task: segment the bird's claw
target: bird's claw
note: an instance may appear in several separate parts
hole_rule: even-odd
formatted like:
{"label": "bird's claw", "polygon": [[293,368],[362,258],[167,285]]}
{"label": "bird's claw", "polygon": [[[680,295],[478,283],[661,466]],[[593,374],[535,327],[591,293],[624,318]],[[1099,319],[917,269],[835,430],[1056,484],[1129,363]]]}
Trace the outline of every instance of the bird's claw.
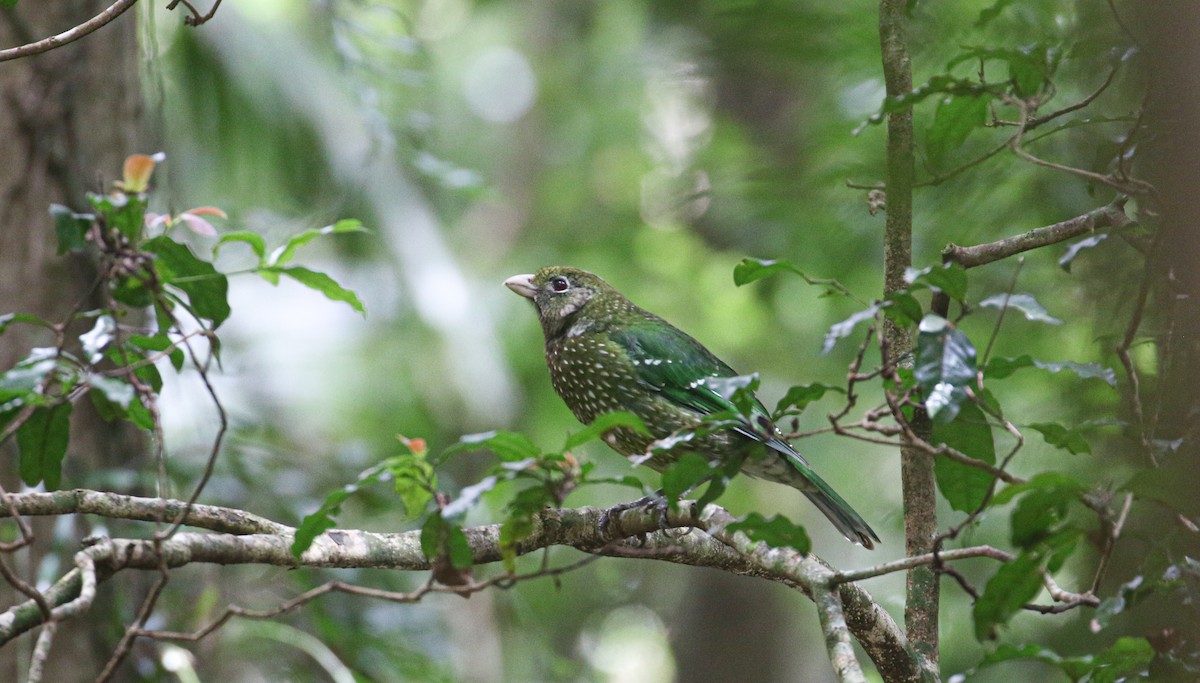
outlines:
{"label": "bird's claw", "polygon": [[[665,530],[671,528],[669,517],[669,504],[666,498],[660,492],[653,495],[649,495],[641,498],[616,505],[604,511],[601,515],[599,522],[599,530],[604,537],[611,535],[617,538],[623,538],[629,536],[622,529],[620,525],[620,514],[626,511],[641,508],[658,513],[658,530]],[[646,539],[646,532],[636,534],[644,546]]]}

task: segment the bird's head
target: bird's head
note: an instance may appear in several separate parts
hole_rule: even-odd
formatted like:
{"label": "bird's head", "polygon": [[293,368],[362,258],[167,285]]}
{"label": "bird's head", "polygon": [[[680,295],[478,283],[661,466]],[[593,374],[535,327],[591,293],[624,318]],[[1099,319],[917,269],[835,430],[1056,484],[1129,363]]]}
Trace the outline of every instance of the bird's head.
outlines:
{"label": "bird's head", "polygon": [[503,283],[512,291],[531,300],[535,307],[546,337],[550,339],[565,333],[571,335],[571,330],[577,326],[584,326],[619,312],[632,305],[609,284],[594,274],[574,268],[562,266],[549,266],[541,269],[533,274],[521,274],[509,278]]}

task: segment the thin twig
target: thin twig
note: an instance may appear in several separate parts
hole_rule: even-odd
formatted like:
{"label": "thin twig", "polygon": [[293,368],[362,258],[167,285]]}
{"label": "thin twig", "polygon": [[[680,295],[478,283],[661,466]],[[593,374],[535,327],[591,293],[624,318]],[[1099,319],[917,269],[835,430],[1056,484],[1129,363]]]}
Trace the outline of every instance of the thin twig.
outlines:
{"label": "thin twig", "polygon": [[1105,81],[1094,91],[1080,101],[1051,113],[1030,120],[1024,127],[1024,131],[1027,132],[1064,115],[1081,109],[1089,105],[1105,91],[1112,83],[1118,71],[1118,67],[1114,66],[1110,71]]}
{"label": "thin twig", "polygon": [[933,564],[936,557],[943,561],[952,561],[971,558],[985,557],[1003,561],[1008,561],[1014,558],[1012,554],[988,545],[983,545],[909,557],[863,569],[835,572],[833,579],[834,583],[849,583],[877,577],[900,571],[906,571],[914,567]]}
{"label": "thin twig", "polygon": [[1110,562],[1116,543],[1120,536],[1132,504],[1134,496],[1130,492],[1126,496],[1117,520],[1113,523],[1109,532],[1104,539],[1104,546],[1098,561],[1096,572],[1089,592],[1093,594],[1097,593],[1103,580]]}
{"label": "thin twig", "polygon": [[96,678],[94,683],[105,683],[110,680],[129,653],[135,640],[148,621],[158,600],[170,579],[170,574],[165,562],[160,562],[159,577],[142,603],[135,621],[126,628],[121,638],[101,672]]}

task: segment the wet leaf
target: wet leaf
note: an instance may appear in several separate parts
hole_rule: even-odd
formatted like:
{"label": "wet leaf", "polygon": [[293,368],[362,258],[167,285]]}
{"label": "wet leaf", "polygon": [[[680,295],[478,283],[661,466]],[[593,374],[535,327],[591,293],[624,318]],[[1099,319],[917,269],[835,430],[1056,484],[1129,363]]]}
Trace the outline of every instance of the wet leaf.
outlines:
{"label": "wet leaf", "polygon": [[978,304],[982,307],[1005,308],[1014,308],[1020,311],[1029,321],[1043,322],[1054,325],[1060,325],[1063,321],[1049,315],[1045,308],[1040,305],[1032,295],[1026,294],[1018,294],[1006,295],[1002,294],[986,298]]}

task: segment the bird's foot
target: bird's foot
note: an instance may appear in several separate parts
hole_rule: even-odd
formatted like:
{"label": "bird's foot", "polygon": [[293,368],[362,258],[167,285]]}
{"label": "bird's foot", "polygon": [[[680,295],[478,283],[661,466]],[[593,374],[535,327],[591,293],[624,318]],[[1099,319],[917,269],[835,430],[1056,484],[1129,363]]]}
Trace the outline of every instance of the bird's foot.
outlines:
{"label": "bird's foot", "polygon": [[[654,494],[613,506],[602,513],[599,522],[599,529],[603,537],[624,538],[631,535],[624,532],[620,523],[620,516],[622,512],[641,508],[658,514],[658,530],[665,530],[671,528],[669,517],[669,502],[660,490]],[[636,534],[644,545],[646,538],[646,532]]]}

